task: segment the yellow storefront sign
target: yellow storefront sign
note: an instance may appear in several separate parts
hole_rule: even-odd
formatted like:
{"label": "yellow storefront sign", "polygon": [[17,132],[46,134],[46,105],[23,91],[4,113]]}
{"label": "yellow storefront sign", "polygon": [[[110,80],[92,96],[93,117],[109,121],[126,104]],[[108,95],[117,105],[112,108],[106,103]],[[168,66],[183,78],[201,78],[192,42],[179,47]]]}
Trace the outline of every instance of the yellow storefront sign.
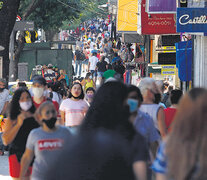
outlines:
{"label": "yellow storefront sign", "polygon": [[120,32],[137,32],[138,15],[138,0],[129,0],[131,1],[125,0],[118,0],[117,21],[117,31]]}
{"label": "yellow storefront sign", "polygon": [[161,68],[162,66],[161,71],[161,75],[165,76],[168,75],[175,75],[176,73],[176,65],[162,65]]}

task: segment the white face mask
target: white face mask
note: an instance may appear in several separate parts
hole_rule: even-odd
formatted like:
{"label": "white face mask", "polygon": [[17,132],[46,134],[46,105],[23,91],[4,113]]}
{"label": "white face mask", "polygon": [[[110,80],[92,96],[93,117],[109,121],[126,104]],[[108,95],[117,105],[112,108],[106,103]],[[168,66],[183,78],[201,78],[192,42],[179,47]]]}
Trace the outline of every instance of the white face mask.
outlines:
{"label": "white face mask", "polygon": [[19,104],[22,110],[27,111],[32,107],[32,101],[27,101],[25,102],[19,102]]}
{"label": "white face mask", "polygon": [[33,91],[34,97],[38,98],[42,97],[44,92],[44,88],[34,88],[33,86],[32,91]]}

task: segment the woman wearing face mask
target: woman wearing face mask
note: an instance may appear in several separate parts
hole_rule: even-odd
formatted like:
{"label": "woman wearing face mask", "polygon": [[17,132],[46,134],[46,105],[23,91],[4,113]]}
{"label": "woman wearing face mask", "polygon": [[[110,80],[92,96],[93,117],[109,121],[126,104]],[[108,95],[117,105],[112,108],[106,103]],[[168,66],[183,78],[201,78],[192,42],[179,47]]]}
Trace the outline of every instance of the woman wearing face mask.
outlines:
{"label": "woman wearing face mask", "polygon": [[88,109],[88,105],[84,99],[84,93],[81,84],[76,82],[72,85],[70,93],[68,99],[63,100],[60,106],[61,122],[61,124],[67,126],[72,134],[76,134],[79,127]]}
{"label": "woman wearing face mask", "polygon": [[21,162],[20,179],[24,177],[28,168],[34,157],[35,155],[34,163],[32,171],[32,175],[31,179],[34,179],[43,180],[48,178],[43,175],[44,174],[56,158],[60,153],[64,146],[64,145],[68,143],[66,142],[71,136],[71,135],[67,128],[60,126],[56,126],[55,124],[57,120],[57,114],[54,106],[52,102],[51,101],[47,101],[40,105],[40,106],[37,110],[37,114],[38,120],[42,123],[42,127],[32,130],[28,137],[26,147],[26,149],[21,160]]}
{"label": "woman wearing face mask", "polygon": [[[30,93],[24,88],[19,88],[19,89],[15,91],[12,101],[11,100],[9,115],[8,119],[6,122],[6,127],[2,137],[4,145],[10,145],[9,154],[9,167],[10,175],[13,179],[17,179],[19,178],[20,168],[20,161],[25,150],[26,142],[28,136],[31,130],[39,127],[39,125],[33,116],[35,111],[35,107],[32,101],[32,99]],[[27,177],[24,179],[29,179],[29,177],[31,173],[31,168],[30,166],[25,176]]]}
{"label": "woman wearing face mask", "polygon": [[87,89],[90,87],[91,87],[95,89],[96,88],[95,83],[93,80],[92,74],[89,72],[88,74],[87,72],[85,79],[82,80],[81,84],[84,88],[84,93],[86,90]]}

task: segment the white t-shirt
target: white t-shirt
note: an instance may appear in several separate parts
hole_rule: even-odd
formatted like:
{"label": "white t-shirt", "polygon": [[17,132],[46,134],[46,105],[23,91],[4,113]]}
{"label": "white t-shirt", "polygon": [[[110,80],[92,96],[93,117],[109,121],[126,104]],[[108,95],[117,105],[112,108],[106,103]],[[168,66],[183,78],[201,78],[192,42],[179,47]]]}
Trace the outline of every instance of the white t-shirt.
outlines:
{"label": "white t-shirt", "polygon": [[59,110],[65,112],[65,126],[77,126],[81,124],[85,115],[87,111],[89,106],[88,105],[85,101],[86,100],[81,100],[75,101],[69,98],[64,100],[63,100],[60,106]]}
{"label": "white t-shirt", "polygon": [[93,56],[89,58],[90,65],[90,69],[88,70],[95,70],[96,66],[96,65],[98,62],[99,61],[97,57]]}
{"label": "white t-shirt", "polygon": [[9,91],[6,89],[5,89],[1,92],[0,93],[0,113],[1,113],[6,102],[9,102],[10,98],[9,95]]}

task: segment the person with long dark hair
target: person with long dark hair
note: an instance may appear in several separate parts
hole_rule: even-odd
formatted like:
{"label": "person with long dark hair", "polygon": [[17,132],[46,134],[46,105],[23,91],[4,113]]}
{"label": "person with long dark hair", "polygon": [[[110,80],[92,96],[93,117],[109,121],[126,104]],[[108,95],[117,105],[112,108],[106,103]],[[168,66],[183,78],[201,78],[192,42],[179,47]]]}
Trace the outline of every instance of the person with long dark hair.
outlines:
{"label": "person with long dark hair", "polygon": [[[132,159],[131,163],[133,166],[134,171],[138,180],[146,179],[146,162],[148,158],[148,152],[144,138],[137,132],[135,130],[129,120],[130,113],[129,111],[129,107],[127,104],[127,97],[128,93],[127,88],[123,83],[116,81],[112,82],[108,82],[104,84],[100,87],[95,95],[92,103],[86,115],[80,130],[80,134],[84,135],[85,132],[89,132],[91,131],[103,129],[108,130],[114,132],[119,135],[124,139],[128,141],[130,145],[129,147],[132,151]],[[137,162],[139,162],[139,165],[137,165]],[[136,167],[134,165],[136,164]]]}
{"label": "person with long dark hair", "polygon": [[[10,145],[9,154],[9,169],[11,177],[15,179],[19,178],[20,168],[20,161],[25,150],[25,149],[27,138],[31,130],[40,126],[33,116],[35,111],[35,107],[33,103],[32,98],[29,92],[24,88],[20,88],[15,91],[10,106],[9,116],[7,122],[6,120],[5,130],[2,137],[4,145]],[[31,173],[31,166],[26,175],[28,180]]]}
{"label": "person with long dark hair", "polygon": [[81,84],[77,82],[76,82],[72,85],[69,96],[67,99],[63,100],[60,106],[61,122],[61,124],[67,126],[71,132],[72,134],[76,134],[79,127],[82,122],[85,115],[88,109],[88,105],[84,99],[84,94],[83,89]]}

